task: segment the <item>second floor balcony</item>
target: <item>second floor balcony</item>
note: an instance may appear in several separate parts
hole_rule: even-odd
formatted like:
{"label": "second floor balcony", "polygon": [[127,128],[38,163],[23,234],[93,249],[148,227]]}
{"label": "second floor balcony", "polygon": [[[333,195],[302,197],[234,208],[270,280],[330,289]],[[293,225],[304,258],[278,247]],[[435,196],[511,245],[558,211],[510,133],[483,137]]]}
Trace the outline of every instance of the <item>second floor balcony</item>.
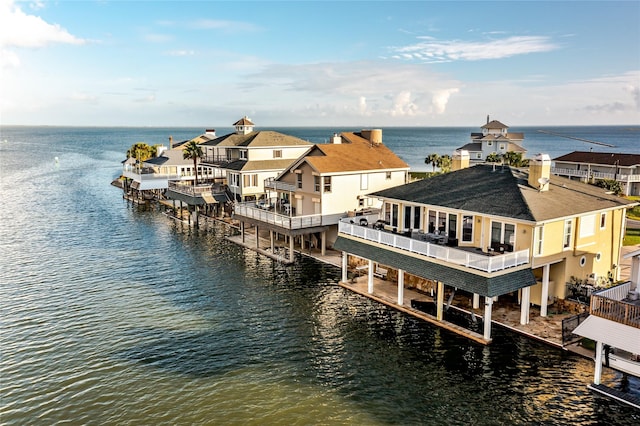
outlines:
{"label": "second floor balcony", "polygon": [[629,282],[620,285],[592,293],[590,307],[590,314],[636,328],[640,328],[640,296],[637,291],[631,291],[631,283]]}
{"label": "second floor balcony", "polygon": [[334,225],[338,223],[340,219],[346,215],[345,213],[326,215],[319,214],[307,215],[295,215],[288,206],[276,207],[268,203],[259,203],[253,202],[236,203],[235,208],[235,215],[244,217],[268,224],[277,226],[285,229],[294,230],[317,227]]}
{"label": "second floor balcony", "polygon": [[640,182],[640,174],[632,174],[612,173],[589,170],[578,170],[574,169],[553,167],[551,173],[563,176],[576,177],[584,179],[602,179],[615,180],[621,182]]}
{"label": "second floor balcony", "polygon": [[490,273],[529,264],[529,250],[524,250],[499,254],[477,252],[474,248],[470,250],[445,246],[440,244],[420,240],[381,229],[375,229],[346,221],[339,221],[339,233],[341,233],[406,251],[415,254],[479,271]]}

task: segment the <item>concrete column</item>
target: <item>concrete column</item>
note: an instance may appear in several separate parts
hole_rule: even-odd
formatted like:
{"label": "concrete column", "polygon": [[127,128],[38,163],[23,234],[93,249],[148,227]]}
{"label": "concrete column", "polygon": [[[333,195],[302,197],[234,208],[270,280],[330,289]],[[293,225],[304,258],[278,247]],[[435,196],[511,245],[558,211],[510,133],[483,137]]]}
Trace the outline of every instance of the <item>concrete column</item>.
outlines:
{"label": "concrete column", "polygon": [[472,305],[473,309],[479,309],[480,303],[480,295],[476,293],[474,293],[473,296],[473,300]]}
{"label": "concrete column", "polygon": [[322,231],[321,234],[321,255],[324,256],[326,255],[326,231]]}
{"label": "concrete column", "polygon": [[368,263],[368,293],[373,295],[374,289],[373,275],[374,269],[374,264],[373,260],[369,260]]}
{"label": "concrete column", "polygon": [[348,280],[348,253],[343,251],[342,254],[342,282],[346,283]]}
{"label": "concrete column", "polygon": [[244,244],[245,242],[245,224],[244,222],[240,222],[241,238],[242,243]]}
{"label": "concrete column", "polygon": [[290,262],[293,262],[295,257],[294,250],[294,239],[291,235],[289,238],[289,258]]}
{"label": "concrete column", "polygon": [[270,245],[271,253],[273,254],[275,251],[274,237],[274,233],[271,229],[269,232],[270,236]]}
{"label": "concrete column", "polygon": [[550,265],[548,264],[543,267],[542,287],[541,294],[541,300],[540,313],[541,317],[546,317],[547,315],[548,300],[549,288],[549,277]]}
{"label": "concrete column", "polygon": [[603,344],[600,340],[596,342],[596,347],[594,375],[594,384],[599,385],[601,380],[602,366],[602,362]]}
{"label": "concrete column", "polygon": [[442,321],[443,319],[444,297],[444,286],[443,282],[438,281],[437,283],[436,302],[436,317],[438,321]]}
{"label": "concrete column", "polygon": [[404,272],[402,269],[398,269],[398,302],[397,300],[398,305],[402,306],[403,305],[404,293]]}
{"label": "concrete column", "polygon": [[485,302],[484,325],[484,335],[483,337],[487,340],[491,339],[491,321],[492,307],[493,299],[489,297],[485,296]]}
{"label": "concrete column", "polygon": [[255,236],[256,240],[255,245],[256,243],[256,249],[259,249],[259,228],[256,224],[255,229]]}
{"label": "concrete column", "polygon": [[529,286],[521,289],[521,313],[520,324],[523,325],[529,324],[530,304],[530,292],[531,288]]}

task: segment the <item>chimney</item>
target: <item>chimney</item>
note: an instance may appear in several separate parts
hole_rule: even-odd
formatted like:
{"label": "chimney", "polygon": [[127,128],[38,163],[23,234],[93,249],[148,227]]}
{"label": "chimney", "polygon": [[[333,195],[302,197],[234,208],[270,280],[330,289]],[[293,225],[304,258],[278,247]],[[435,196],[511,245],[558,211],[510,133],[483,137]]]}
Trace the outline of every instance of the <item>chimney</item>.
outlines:
{"label": "chimney", "polygon": [[370,142],[372,146],[374,145],[378,145],[382,144],[382,129],[363,129],[361,132],[362,137],[366,139]]}
{"label": "chimney", "polygon": [[543,191],[548,191],[551,172],[551,160],[549,154],[537,154],[534,159],[530,160],[529,165],[529,171],[528,184],[542,192]]}
{"label": "chimney", "polygon": [[485,124],[489,124],[490,120],[490,117],[488,113],[487,118],[487,123]]}
{"label": "chimney", "polygon": [[172,149],[173,147],[173,139],[171,135],[169,137],[169,149]]}
{"label": "chimney", "polygon": [[452,171],[460,170],[469,167],[470,163],[470,153],[466,150],[455,150],[452,157]]}
{"label": "chimney", "polygon": [[340,135],[337,134],[339,133],[334,133],[334,134],[331,139],[331,143],[334,144],[340,144],[342,143],[342,139]]}

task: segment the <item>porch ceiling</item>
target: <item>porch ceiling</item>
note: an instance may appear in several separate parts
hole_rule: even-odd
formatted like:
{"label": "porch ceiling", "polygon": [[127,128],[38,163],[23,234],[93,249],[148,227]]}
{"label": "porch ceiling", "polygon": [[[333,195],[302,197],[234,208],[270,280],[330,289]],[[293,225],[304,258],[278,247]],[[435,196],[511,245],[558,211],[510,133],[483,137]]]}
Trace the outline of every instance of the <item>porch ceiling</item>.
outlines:
{"label": "porch ceiling", "polygon": [[384,265],[402,269],[411,274],[427,279],[441,281],[446,285],[456,287],[466,291],[489,297],[497,296],[536,284],[536,280],[532,270],[527,268],[491,277],[486,277],[414,257],[380,247],[370,245],[357,241],[339,236],[334,245],[334,250],[339,250],[365,258],[373,260]]}

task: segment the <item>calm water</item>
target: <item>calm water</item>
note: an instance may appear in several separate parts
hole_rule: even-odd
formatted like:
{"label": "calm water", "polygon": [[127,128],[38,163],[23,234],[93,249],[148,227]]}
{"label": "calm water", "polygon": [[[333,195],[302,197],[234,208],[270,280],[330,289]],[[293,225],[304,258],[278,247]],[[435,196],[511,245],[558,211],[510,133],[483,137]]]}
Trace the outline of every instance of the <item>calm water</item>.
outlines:
{"label": "calm water", "polygon": [[[585,388],[592,379],[593,363],[498,329],[492,346],[480,346],[355,295],[336,285],[340,271],[303,257],[296,266],[286,267],[225,241],[225,229],[217,226],[207,231],[190,230],[154,211],[142,211],[123,202],[120,191],[111,185],[127,147],[136,142],[164,143],[170,134],[177,140],[193,137],[204,129],[139,129],[27,128],[1,128],[0,143],[0,190],[4,220],[0,221],[0,424],[238,424],[410,425],[425,424],[572,424],[639,424],[640,412],[597,396]],[[412,164],[431,152],[448,153],[467,140],[469,129],[422,131],[384,130],[384,141]],[[335,130],[295,129],[301,137],[320,142]],[[603,381],[619,387],[620,376],[606,369]],[[637,133],[623,152],[639,152]],[[640,394],[640,385],[633,380],[632,389]],[[454,140],[458,131],[464,139]]]}

